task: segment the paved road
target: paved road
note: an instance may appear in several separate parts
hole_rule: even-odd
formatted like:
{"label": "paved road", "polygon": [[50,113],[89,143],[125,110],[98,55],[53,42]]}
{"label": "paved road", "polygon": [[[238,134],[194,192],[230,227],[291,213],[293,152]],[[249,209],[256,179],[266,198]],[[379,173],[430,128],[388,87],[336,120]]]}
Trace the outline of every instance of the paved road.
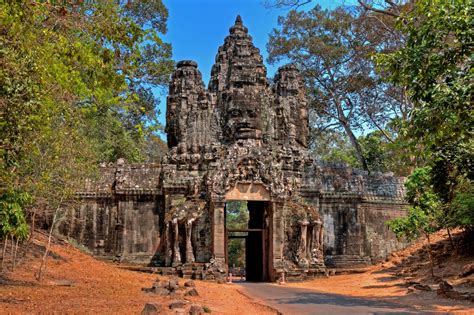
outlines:
{"label": "paved road", "polygon": [[[397,304],[379,300],[356,298],[335,294],[321,293],[313,290],[296,288],[267,283],[256,283],[242,282],[237,284],[241,286],[241,291],[245,294],[264,304],[268,305],[286,315],[311,314],[329,314],[333,315],[338,314],[388,314],[392,315],[399,314],[419,314],[421,313],[409,307],[403,307]],[[433,313],[422,313],[425,314],[435,314]]]}

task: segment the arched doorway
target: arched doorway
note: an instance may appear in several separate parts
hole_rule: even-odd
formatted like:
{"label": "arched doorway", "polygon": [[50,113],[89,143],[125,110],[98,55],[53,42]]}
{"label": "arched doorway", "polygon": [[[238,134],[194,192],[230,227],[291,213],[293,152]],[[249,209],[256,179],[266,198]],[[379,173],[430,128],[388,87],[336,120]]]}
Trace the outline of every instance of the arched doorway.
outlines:
{"label": "arched doorway", "polygon": [[[237,240],[242,243],[245,264],[245,277],[246,281],[259,282],[271,280],[271,246],[272,236],[271,232],[272,220],[272,208],[268,192],[263,186],[250,184],[237,184],[235,188],[226,194],[225,229],[225,259],[228,269],[232,271],[232,266],[229,259],[229,246]],[[229,209],[229,201],[239,201],[245,205],[248,212],[246,216],[243,216],[245,222],[236,226],[231,224],[227,214]]]}

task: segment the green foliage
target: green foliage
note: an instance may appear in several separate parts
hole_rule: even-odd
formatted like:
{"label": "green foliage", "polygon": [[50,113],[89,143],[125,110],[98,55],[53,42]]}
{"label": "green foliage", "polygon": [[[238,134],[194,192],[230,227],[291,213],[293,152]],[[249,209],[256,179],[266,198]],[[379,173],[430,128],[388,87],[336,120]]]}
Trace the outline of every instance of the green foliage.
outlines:
{"label": "green foliage", "polygon": [[439,147],[449,144],[468,141],[473,138],[474,116],[472,112],[472,94],[473,88],[472,53],[474,40],[473,14],[474,4],[468,0],[422,0],[416,2],[414,9],[399,19],[398,27],[407,37],[406,46],[394,52],[377,56],[380,67],[390,74],[390,80],[398,85],[406,87],[415,106],[411,116],[411,121],[406,131],[413,141],[421,142],[429,149],[433,146]]}
{"label": "green foliage", "polygon": [[442,214],[440,201],[437,195],[433,191],[430,174],[431,169],[427,167],[416,169],[406,182],[406,196],[407,200],[412,205],[408,209],[407,216],[394,219],[387,222],[390,229],[395,233],[398,238],[404,237],[408,240],[412,240],[422,235],[428,235],[442,228],[439,223]]}
{"label": "green foliage", "polygon": [[394,140],[389,140],[384,133],[390,133],[392,132],[376,130],[364,136],[358,137],[363,151],[366,157],[368,168],[371,171],[386,172],[393,172],[399,176],[408,176],[412,171],[414,166],[423,160],[419,157],[415,157],[410,154],[411,150],[407,149],[403,139],[395,135],[393,137]]}
{"label": "green foliage", "polygon": [[[239,201],[230,201],[226,203],[226,228],[242,229],[248,227],[249,213],[247,207],[247,202]],[[228,243],[228,252],[229,266],[241,267],[245,267],[245,244],[244,239],[230,239]]]}
{"label": "green foliage", "polygon": [[34,200],[34,208],[47,212],[57,208],[72,197],[84,178],[90,176],[99,161],[113,161],[120,157],[133,161],[145,160],[144,149],[147,145],[147,141],[160,127],[156,120],[157,114],[156,108],[157,102],[150,89],[166,82],[173,66],[170,45],[162,41],[159,35],[166,31],[167,11],[161,0],[124,2],[120,1],[49,2],[35,2],[23,0],[0,2],[0,93],[0,193],[19,191],[28,193]]}
{"label": "green foliage", "polygon": [[[409,150],[405,147],[401,139],[394,136],[395,140],[391,142],[381,131],[377,130],[363,136],[358,137],[359,142],[367,163],[368,170],[372,172],[393,172],[399,176],[408,176],[412,171],[412,165],[420,160],[420,158],[415,159],[409,154]],[[363,168],[357,159],[353,147],[350,142],[344,134],[330,130],[320,131],[312,130],[312,134],[310,148],[314,157],[325,162],[331,162],[344,163],[355,168]]]}
{"label": "green foliage", "polygon": [[374,171],[379,171],[384,172],[388,170],[387,164],[388,160],[387,143],[383,137],[381,137],[379,132],[374,132],[364,136],[358,138],[360,142],[366,158],[369,170]]}
{"label": "green foliage", "polygon": [[420,0],[415,3],[414,9],[398,18],[397,26],[406,38],[406,44],[398,50],[376,56],[381,69],[387,73],[389,81],[407,89],[414,106],[410,118],[403,126],[402,133],[407,147],[416,153],[422,155],[430,169],[429,174],[432,193],[436,195],[443,214],[438,221],[439,226],[472,228],[472,181],[474,177],[474,119],[472,103],[472,93],[474,86],[472,66],[472,54],[474,39],[473,15],[474,7],[473,1],[461,0]]}
{"label": "green foliage", "polygon": [[147,160],[149,162],[159,162],[163,156],[167,153],[168,147],[167,148],[167,143],[162,140],[159,136],[155,135],[150,135],[147,139],[147,144],[146,149],[145,147]]}
{"label": "green foliage", "polygon": [[226,203],[226,228],[234,228],[236,229],[241,228],[248,228],[249,213],[247,207],[247,202],[243,201],[230,201]]}
{"label": "green foliage", "polygon": [[229,266],[232,267],[240,268],[245,267],[245,240],[243,239],[230,239],[228,242],[228,254]]}
{"label": "green foliage", "polygon": [[310,148],[314,157],[322,161],[327,162],[345,163],[351,166],[360,168],[361,166],[358,161],[354,152],[354,149],[347,138],[343,133],[332,130],[319,131],[312,128],[311,133],[311,137]]}
{"label": "green foliage", "polygon": [[4,239],[8,237],[14,237],[19,240],[27,239],[29,230],[24,214],[24,207],[28,206],[31,202],[31,196],[27,193],[23,192],[7,191],[0,196],[0,237]]}
{"label": "green foliage", "polygon": [[448,225],[454,227],[460,226],[465,227],[472,229],[474,228],[474,190],[471,184],[470,190],[463,192],[459,192],[451,203],[449,211],[449,216],[450,222],[448,222]]}

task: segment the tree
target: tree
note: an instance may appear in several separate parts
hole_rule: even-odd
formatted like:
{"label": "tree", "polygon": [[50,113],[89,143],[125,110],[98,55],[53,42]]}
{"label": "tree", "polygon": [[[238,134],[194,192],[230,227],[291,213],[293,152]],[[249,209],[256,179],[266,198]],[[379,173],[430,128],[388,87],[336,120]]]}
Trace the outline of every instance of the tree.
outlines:
{"label": "tree", "polygon": [[84,178],[90,177],[99,161],[113,161],[120,156],[136,162],[146,157],[141,151],[160,126],[156,120],[156,108],[157,102],[150,89],[166,82],[172,69],[171,46],[161,40],[160,35],[166,31],[167,10],[160,0],[148,1],[82,1],[40,2],[23,0],[0,2],[1,33],[0,42],[0,156],[0,197],[13,192],[31,196],[33,203],[27,208],[23,207],[33,218],[38,214],[53,227],[60,215],[74,199],[74,195]]}
{"label": "tree", "polygon": [[403,14],[408,11],[412,10],[413,6],[414,6],[415,0],[358,0],[359,5],[365,10],[369,11],[388,16],[394,18],[399,18]]}
{"label": "tree", "polygon": [[359,137],[360,143],[367,161],[368,167],[369,169],[374,171],[385,172],[389,170],[393,165],[388,165],[390,162],[388,142],[385,137],[381,136],[381,132],[375,131],[364,136]]}
{"label": "tree", "polygon": [[353,8],[340,7],[333,10],[322,10],[318,5],[308,12],[291,10],[286,17],[279,17],[279,29],[272,30],[267,47],[269,53],[268,62],[274,63],[284,59],[295,63],[299,66],[306,81],[311,110],[315,112],[312,127],[322,130],[335,130],[344,132],[352,145],[360,167],[369,170],[367,160],[360,143],[357,138],[357,133],[371,127],[379,129],[389,141],[394,141],[386,131],[385,124],[398,117],[405,119],[410,104],[404,96],[403,90],[383,82],[377,73],[371,57],[378,51],[393,50],[402,39],[397,39],[395,33],[378,33],[374,31],[380,23],[386,24],[381,20]]}
{"label": "tree", "polygon": [[460,141],[468,142],[472,137],[474,119],[472,115],[472,106],[471,102],[473,86],[472,61],[471,53],[473,46],[474,31],[472,27],[472,18],[474,5],[470,1],[462,0],[451,1],[441,0],[423,0],[416,3],[414,10],[400,18],[397,25],[406,34],[407,40],[406,45],[395,52],[380,54],[377,61],[390,76],[390,80],[394,83],[407,88],[414,105],[410,127],[410,136],[424,142],[427,147],[434,145],[438,147]]}
{"label": "tree", "polygon": [[[423,159],[410,153],[414,150],[407,148],[407,144],[402,137],[397,136],[393,141],[389,141],[385,135],[380,130],[376,130],[358,138],[361,144],[361,146],[366,157],[368,166],[371,171],[384,172],[392,172],[398,176],[408,176],[413,172],[414,166],[423,164]],[[394,134],[388,127],[385,133]],[[386,125],[390,127],[394,121]]]}
{"label": "tree", "polygon": [[430,173],[431,169],[427,167],[416,169],[405,184],[406,190],[406,199],[411,205],[408,209],[406,216],[394,219],[386,223],[398,238],[405,238],[410,241],[421,236],[425,237],[427,241],[427,251],[430,261],[432,277],[434,276],[433,261],[431,250],[430,235],[441,228],[440,222],[442,214],[441,209],[441,204],[438,196],[433,190]]}
{"label": "tree", "polygon": [[[412,10],[400,15],[397,26],[406,38],[406,44],[396,51],[380,54],[377,59],[382,70],[389,74],[388,79],[393,83],[407,90],[414,106],[409,119],[404,126],[404,136],[410,147],[421,148],[430,168],[430,175],[434,184],[433,189],[442,202],[444,213],[443,221],[446,227],[458,226],[469,227],[461,222],[472,222],[468,217],[464,219],[458,216],[470,215],[472,210],[461,210],[472,205],[472,181],[474,177],[474,119],[472,103],[472,93],[474,85],[472,66],[472,56],[474,32],[472,21],[474,6],[471,1],[461,0],[452,1],[442,0],[421,0],[416,2]],[[460,207],[459,213],[455,207]]]}
{"label": "tree", "polygon": [[310,143],[309,147],[313,156],[317,159],[323,162],[338,163],[344,163],[353,167],[358,167],[359,164],[355,155],[354,150],[345,134],[335,130],[321,130],[314,127],[311,131]]}
{"label": "tree", "polygon": [[12,269],[14,272],[18,248],[18,242],[26,239],[28,235],[28,226],[25,218],[23,209],[31,203],[31,196],[27,193],[21,193],[13,191],[6,191],[0,197],[0,235],[4,242],[2,257],[2,265],[1,270],[3,273],[5,264],[8,239],[11,239],[11,257]]}

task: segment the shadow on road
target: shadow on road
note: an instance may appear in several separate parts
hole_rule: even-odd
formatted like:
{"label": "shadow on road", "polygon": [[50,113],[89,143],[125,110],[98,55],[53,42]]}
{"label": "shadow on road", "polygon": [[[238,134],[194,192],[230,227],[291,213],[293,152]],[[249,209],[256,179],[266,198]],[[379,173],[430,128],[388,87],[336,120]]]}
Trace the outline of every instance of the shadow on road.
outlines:
{"label": "shadow on road", "polygon": [[[243,291],[251,297],[255,298],[271,306],[285,314],[392,314],[420,314],[420,311],[407,305],[403,305],[386,301],[367,298],[358,298],[335,294],[322,293],[306,289],[286,287],[265,283],[242,283],[238,284],[243,288]],[[438,314],[434,312],[423,312],[423,314]]]}

